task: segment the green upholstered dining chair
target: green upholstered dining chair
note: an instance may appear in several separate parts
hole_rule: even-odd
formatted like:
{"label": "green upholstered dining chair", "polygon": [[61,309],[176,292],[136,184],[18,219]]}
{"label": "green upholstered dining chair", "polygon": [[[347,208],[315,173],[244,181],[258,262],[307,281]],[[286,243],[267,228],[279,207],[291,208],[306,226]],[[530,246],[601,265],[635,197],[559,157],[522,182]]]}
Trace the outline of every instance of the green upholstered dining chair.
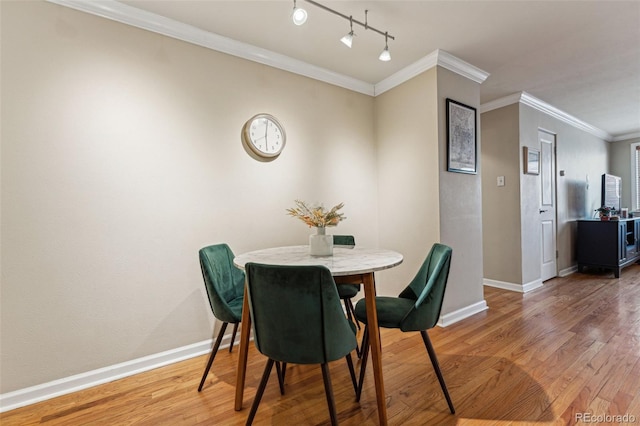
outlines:
{"label": "green upholstered dining chair", "polygon": [[233,265],[234,254],[226,243],[204,247],[199,252],[200,265],[209,301],[214,317],[223,322],[212,350],[198,389],[200,393],[229,323],[235,324],[229,348],[231,353],[238,326],[241,320],[244,293],[245,275],[243,271]]}
{"label": "green upholstered dining chair", "polygon": [[[360,285],[356,284],[341,284],[337,286],[339,296],[343,301],[347,315],[350,321],[354,322],[359,330],[361,327],[355,316],[354,306],[352,300],[352,298],[356,296],[360,289]],[[347,246],[351,247],[355,246],[355,238],[350,235],[333,235],[334,246]],[[358,350],[358,356],[360,353],[358,348]]]}
{"label": "green upholstered dining chair", "polygon": [[[379,326],[387,328],[397,328],[404,332],[419,331],[421,335],[430,359],[452,414],[455,410],[438,363],[435,351],[428,335],[427,330],[434,327],[439,319],[450,267],[452,249],[446,245],[435,243],[431,249],[429,254],[414,278],[398,297],[376,297],[376,308]],[[362,389],[369,348],[367,327],[365,326],[362,347],[362,360],[357,395],[359,401]],[[355,315],[362,322],[366,324],[367,318],[365,301],[360,299],[355,308]]]}
{"label": "green upholstered dining chair", "polygon": [[246,424],[251,426],[270,375],[274,363],[321,364],[328,407],[332,424],[337,424],[337,419],[328,363],[343,357],[346,358],[355,392],[357,387],[351,352],[356,346],[355,327],[344,315],[334,281],[329,270],[323,266],[284,266],[247,263],[246,267],[248,296],[255,345],[260,352],[268,357],[261,381],[257,390]]}

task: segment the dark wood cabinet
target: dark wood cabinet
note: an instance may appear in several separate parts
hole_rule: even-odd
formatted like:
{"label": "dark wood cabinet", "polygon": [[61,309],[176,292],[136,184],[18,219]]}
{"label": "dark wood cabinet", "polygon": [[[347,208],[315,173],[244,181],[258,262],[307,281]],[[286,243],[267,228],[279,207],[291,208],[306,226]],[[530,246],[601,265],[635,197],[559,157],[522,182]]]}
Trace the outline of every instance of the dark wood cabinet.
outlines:
{"label": "dark wood cabinet", "polygon": [[612,269],[616,278],[619,278],[622,267],[640,261],[640,218],[630,218],[615,221],[585,220],[578,220],[577,249],[578,272],[582,272],[585,267],[594,267]]}

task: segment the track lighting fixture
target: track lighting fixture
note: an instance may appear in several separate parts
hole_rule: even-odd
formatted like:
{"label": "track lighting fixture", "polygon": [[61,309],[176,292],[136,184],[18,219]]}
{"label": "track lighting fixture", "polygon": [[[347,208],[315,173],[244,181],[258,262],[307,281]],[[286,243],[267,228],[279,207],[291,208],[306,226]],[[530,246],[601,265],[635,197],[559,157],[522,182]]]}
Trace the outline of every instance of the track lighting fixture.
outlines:
{"label": "track lighting fixture", "polygon": [[353,19],[350,15],[350,32],[344,36],[342,37],[340,41],[348,47],[351,48],[352,46],[353,38],[355,34],[354,35],[353,26]]}
{"label": "track lighting fixture", "polygon": [[[350,23],[350,32],[341,38],[340,41],[350,48],[352,47],[353,39],[355,35],[353,29],[353,22],[361,26],[366,30],[371,30],[385,37],[385,48],[379,56],[379,60],[387,62],[391,60],[388,44],[388,39],[396,40],[395,38],[387,32],[383,32],[373,27],[368,24],[368,10],[365,10],[365,23],[361,22],[353,18],[353,16],[348,16],[321,4],[313,0],[303,0],[308,3],[348,20]],[[305,23],[307,18],[307,12],[303,9],[297,7],[296,0],[294,0],[294,5],[292,17],[294,24],[301,25]]]}
{"label": "track lighting fixture", "polygon": [[386,62],[391,60],[391,56],[388,47],[388,45],[387,40],[388,36],[385,32],[385,47],[379,56],[379,60],[382,61]]}
{"label": "track lighting fixture", "polygon": [[294,5],[292,15],[292,19],[294,24],[299,26],[304,24],[306,22],[307,18],[307,13],[305,9],[299,8],[298,8],[296,4],[296,0],[294,0]]}

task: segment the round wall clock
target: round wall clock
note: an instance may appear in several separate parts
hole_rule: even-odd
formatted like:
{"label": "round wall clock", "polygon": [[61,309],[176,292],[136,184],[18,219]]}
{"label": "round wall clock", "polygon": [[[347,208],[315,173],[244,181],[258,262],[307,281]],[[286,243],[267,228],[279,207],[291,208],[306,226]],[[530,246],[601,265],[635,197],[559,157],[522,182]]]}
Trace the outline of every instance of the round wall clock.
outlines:
{"label": "round wall clock", "polygon": [[278,156],[283,150],[286,140],[286,135],[284,129],[277,119],[271,115],[262,113],[254,116],[245,123],[242,130],[242,140],[256,155],[266,158],[272,158]]}

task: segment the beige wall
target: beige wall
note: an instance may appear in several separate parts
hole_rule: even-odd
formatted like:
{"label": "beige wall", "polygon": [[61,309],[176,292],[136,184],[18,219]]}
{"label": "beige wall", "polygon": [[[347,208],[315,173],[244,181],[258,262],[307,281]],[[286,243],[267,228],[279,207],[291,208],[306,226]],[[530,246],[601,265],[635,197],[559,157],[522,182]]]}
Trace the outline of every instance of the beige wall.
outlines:
{"label": "beige wall", "polygon": [[[394,247],[406,255],[403,265],[390,271],[377,287],[379,294],[397,295],[413,277],[434,243],[441,242],[453,247],[453,259],[442,314],[445,315],[483,301],[482,282],[482,245],[480,176],[446,172],[446,97],[479,109],[479,84],[438,66],[377,97],[375,101],[376,132],[379,158],[378,162],[380,218],[380,244],[386,247]],[[478,128],[478,142],[480,145],[480,132]]]}
{"label": "beige wall", "polygon": [[440,230],[438,158],[439,152],[437,122],[438,113],[437,102],[437,74],[434,68],[377,97],[375,101],[375,117],[378,153],[378,185],[380,228],[380,245],[394,248],[405,254],[402,266],[389,271],[387,284],[377,286],[378,293],[395,296],[403,289],[413,277],[424,260],[432,244],[440,241]]}
{"label": "beige wall", "polygon": [[[484,278],[501,282],[522,284],[522,260],[520,222],[520,184],[519,113],[518,103],[482,114],[482,167],[483,251]],[[497,183],[498,176],[505,176],[505,185],[498,188]]]}
{"label": "beige wall", "polygon": [[[9,392],[210,339],[214,323],[202,284],[196,251],[206,245],[226,241],[236,253],[276,245],[305,244],[311,230],[284,213],[296,198],[332,205],[344,200],[347,219],[334,232],[356,235],[358,245],[390,247],[406,255],[403,266],[376,274],[379,293],[396,295],[414,274],[433,243],[441,239],[454,247],[453,279],[443,313],[482,298],[479,176],[444,174],[444,98],[448,96],[479,108],[479,85],[446,71],[433,69],[375,99],[340,88],[49,3],[39,2],[1,2],[2,77],[1,283],[0,394]],[[255,161],[240,144],[240,130],[245,121],[258,112],[274,113],[287,129],[287,144],[281,157],[271,162]]]}
{"label": "beige wall", "polygon": [[[485,278],[518,285],[532,284],[541,278],[540,263],[540,240],[538,220],[539,211],[539,180],[523,174],[522,157],[522,147],[539,147],[537,130],[542,129],[556,135],[557,232],[558,268],[559,273],[569,273],[575,265],[576,220],[591,217],[600,202],[600,176],[608,170],[609,156],[609,144],[603,140],[527,105],[518,104],[508,106],[482,114],[483,130],[483,150],[482,154],[485,171],[483,186],[488,189],[483,195],[483,219],[484,235]],[[505,216],[515,215],[517,227],[506,218],[502,223],[495,220],[494,215]],[[496,188],[496,177],[504,174],[506,178],[506,187]],[[504,222],[503,231],[500,236],[495,236]],[[518,261],[518,257],[522,260],[519,265],[508,265]]]}
{"label": "beige wall", "polygon": [[[207,304],[196,251],[211,243],[226,242],[237,252],[278,245],[306,243],[310,229],[284,213],[296,198],[333,204],[344,200],[347,219],[336,231],[355,235],[359,245],[378,246],[377,160],[373,125],[373,98],[59,6],[40,2],[2,2],[2,204],[1,393],[7,392],[208,339],[212,334],[213,317]],[[272,162],[257,162],[244,151],[239,136],[243,122],[260,111],[276,115],[286,127],[288,143],[281,157]]]}
{"label": "beige wall", "polygon": [[[608,143],[595,136],[528,106],[520,104],[520,146],[538,147],[538,129],[543,129],[556,135],[557,234],[558,266],[559,271],[571,269],[576,263],[575,243],[576,239],[577,219],[592,217],[594,210],[600,205],[600,176],[608,170],[609,156]],[[537,200],[526,208],[524,202],[522,209],[523,271],[523,284],[540,278],[540,254],[539,233],[537,224],[539,191],[538,180],[521,178],[521,199]],[[565,176],[560,176],[560,171],[564,171]]]}
{"label": "beige wall", "polygon": [[[441,242],[452,247],[453,251],[452,264],[442,312],[445,315],[457,310],[476,304],[484,303],[482,286],[483,272],[482,248],[483,244],[482,225],[482,199],[481,176],[483,169],[480,152],[482,147],[480,110],[480,86],[481,85],[439,66],[437,70],[438,84],[438,107],[439,167],[440,191],[439,195],[440,205],[440,222]],[[447,144],[446,101],[447,97],[476,109],[477,174],[464,174],[446,171]]]}
{"label": "beige wall", "polygon": [[610,173],[621,177],[622,181],[622,190],[621,207],[627,207],[631,209],[632,187],[631,148],[629,147],[633,144],[640,143],[640,138],[629,139],[629,140],[614,142],[610,144],[610,150],[611,154],[610,163]]}

